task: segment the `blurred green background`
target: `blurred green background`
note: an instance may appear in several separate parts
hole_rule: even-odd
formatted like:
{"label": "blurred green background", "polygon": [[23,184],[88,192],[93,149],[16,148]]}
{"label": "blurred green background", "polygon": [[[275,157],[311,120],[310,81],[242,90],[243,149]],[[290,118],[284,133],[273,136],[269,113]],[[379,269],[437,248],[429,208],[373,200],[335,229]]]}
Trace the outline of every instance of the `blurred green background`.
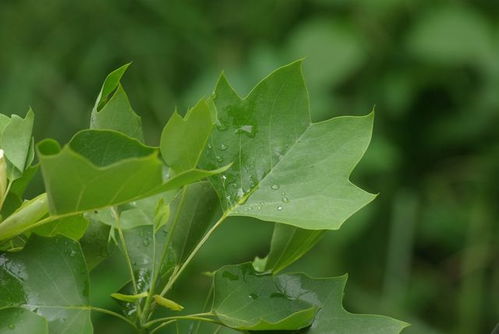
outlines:
{"label": "blurred green background", "polygon": [[[339,232],[330,232],[312,252],[292,267],[291,271],[306,271],[313,276],[350,275],[344,303],[350,311],[387,314],[413,324],[403,333],[452,333],[461,334],[490,333],[499,319],[499,82],[499,2],[490,0],[463,1],[409,0],[258,0],[246,1],[140,0],[76,1],[54,0],[1,0],[0,5],[0,112],[24,114],[30,104],[37,114],[36,140],[50,136],[65,143],[75,131],[88,126],[90,110],[106,73],[130,60],[134,63],[123,81],[135,109],[143,117],[148,144],[156,144],[162,127],[176,106],[183,110],[211,92],[220,70],[224,71],[242,96],[272,69],[305,56],[305,75],[309,88],[314,121],[338,115],[365,115],[376,105],[375,133],[370,150],[353,175],[353,181],[370,191],[381,193],[375,202],[348,221]],[[199,307],[210,281],[200,273],[226,264],[245,261],[267,252],[272,224],[246,219],[230,221],[214,236],[190,270],[191,278],[175,291],[188,307]],[[94,304],[115,308],[109,294],[120,287],[126,275],[112,259],[92,273]],[[97,315],[96,333],[125,333],[128,329],[110,317]]]}

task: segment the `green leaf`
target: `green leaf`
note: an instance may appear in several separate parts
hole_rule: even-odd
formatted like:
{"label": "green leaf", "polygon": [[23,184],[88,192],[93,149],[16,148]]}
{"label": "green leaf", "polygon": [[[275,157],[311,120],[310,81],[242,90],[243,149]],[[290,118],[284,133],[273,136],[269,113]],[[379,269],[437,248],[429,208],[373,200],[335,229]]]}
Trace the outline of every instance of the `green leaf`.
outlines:
{"label": "green leaf", "polygon": [[219,125],[213,132],[201,161],[201,166],[208,169],[217,168],[228,162],[233,162],[233,167],[221,174],[210,179],[221,200],[226,216],[249,216],[264,220],[287,224],[306,229],[323,230],[337,230],[345,220],[376,197],[351,184],[349,175],[366,150],[371,137],[373,114],[361,117],[339,117],[318,123],[311,123],[307,93],[301,71],[301,62],[296,62],[279,69],[259,83],[246,98],[240,99],[223,77],[219,80],[214,97]]}
{"label": "green leaf", "polygon": [[73,216],[63,217],[33,229],[32,232],[42,236],[49,237],[53,237],[57,235],[64,236],[73,240],[78,240],[83,237],[87,228],[90,222],[84,218],[82,214]]}
{"label": "green leaf", "polygon": [[196,167],[213,127],[211,117],[210,108],[207,100],[203,99],[196,106],[189,110],[184,118],[183,118],[175,111],[164,128],[161,137],[161,153],[167,164],[176,174]]}
{"label": "green leaf", "polygon": [[[48,321],[49,333],[53,334],[72,333],[92,333],[89,304],[89,281],[85,261],[78,243],[63,237],[48,238],[32,236],[22,251],[17,253],[0,253],[0,308],[19,307],[34,312]],[[22,326],[22,323],[14,323],[15,327]]]}
{"label": "green leaf", "polygon": [[135,302],[139,301],[139,300],[147,297],[148,295],[147,291],[142,293],[133,295],[122,294],[120,293],[115,293],[111,294],[111,297],[118,300],[128,302]]}
{"label": "green leaf", "polygon": [[[354,314],[347,312],[342,305],[346,276],[318,279],[314,279],[302,274],[263,275],[255,272],[249,263],[236,266],[227,266],[220,269],[215,278],[215,296],[214,309],[218,316],[216,309],[220,303],[225,304],[224,311],[237,320],[255,319],[255,315],[260,314],[267,316],[283,312],[284,307],[276,304],[275,299],[284,299],[290,302],[315,306],[318,310],[309,328],[303,329],[298,333],[315,334],[345,334],[358,333],[381,334],[398,334],[406,327],[406,323],[385,316]],[[220,320],[226,325],[234,328],[231,324],[224,322],[224,315]],[[288,330],[296,330],[303,327],[296,326]],[[258,304],[259,300],[265,301],[262,305]],[[266,330],[261,333],[274,333]],[[269,298],[269,294],[275,298]]]}
{"label": "green leaf", "polygon": [[193,169],[177,175],[163,183],[163,164],[158,158],[156,149],[142,144],[136,140],[111,130],[84,130],[75,135],[68,145],[61,149],[58,143],[52,140],[45,140],[38,144],[38,151],[42,173],[47,191],[51,214],[56,215],[81,212],[121,204],[171,190],[180,188],[185,185],[224,171],[228,166],[217,170],[209,171]]}
{"label": "green leaf", "polygon": [[324,235],[324,231],[320,230],[306,230],[295,227],[282,224],[275,224],[271,244],[271,248],[266,261],[265,270],[270,271],[275,274],[281,271],[296,261],[309,251],[321,238]]}
{"label": "green leaf", "polygon": [[140,118],[134,111],[131,106],[127,95],[122,86],[120,81],[130,64],[126,64],[115,70],[106,77],[91,114],[90,128],[95,129],[109,129],[118,131],[138,140],[143,141],[142,123]]}
{"label": "green leaf", "polygon": [[159,295],[153,295],[154,299],[157,304],[173,311],[180,311],[184,309],[184,307],[176,302],[169,299],[163,297]]}
{"label": "green leaf", "polygon": [[93,270],[94,268],[109,256],[109,247],[110,231],[110,227],[98,221],[90,220],[90,223],[83,237],[79,241],[84,254],[87,265],[89,271]]}
{"label": "green leaf", "polygon": [[0,224],[0,241],[7,240],[28,230],[34,226],[39,221],[48,214],[48,202],[46,194],[42,194],[31,200],[24,202],[15,212],[2,222]]}
{"label": "green leaf", "polygon": [[0,310],[0,333],[19,334],[49,334],[47,321],[42,317],[34,313],[22,308],[15,307]]}
{"label": "green leaf", "polygon": [[215,297],[213,307],[213,311],[221,322],[228,327],[240,330],[292,330],[299,329],[309,326],[312,322],[317,309],[312,303],[302,300],[288,294],[287,287],[293,283],[292,281],[287,282],[270,275],[260,275],[254,271],[250,263],[234,266],[225,266],[217,271],[214,278],[215,290]]}
{"label": "green leaf", "polygon": [[0,147],[4,150],[5,156],[8,162],[7,171],[8,178],[12,181],[22,176],[25,169],[31,164],[33,151],[33,143],[32,134],[34,119],[34,112],[30,109],[27,113],[24,119],[16,115],[12,115],[8,123],[6,121],[5,115],[2,119],[0,127],[1,132],[0,141]]}

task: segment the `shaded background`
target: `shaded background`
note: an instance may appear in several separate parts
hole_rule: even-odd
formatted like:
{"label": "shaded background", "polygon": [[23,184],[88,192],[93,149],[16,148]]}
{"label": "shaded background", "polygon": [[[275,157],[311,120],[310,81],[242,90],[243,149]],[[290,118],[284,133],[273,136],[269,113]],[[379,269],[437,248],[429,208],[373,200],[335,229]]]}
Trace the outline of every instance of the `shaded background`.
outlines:
{"label": "shaded background", "polygon": [[[499,319],[499,174],[499,2],[490,0],[465,1],[405,0],[285,0],[219,1],[99,0],[74,1],[2,0],[0,4],[0,112],[24,114],[30,104],[37,114],[36,140],[50,136],[65,143],[75,131],[88,126],[90,111],[105,74],[126,62],[134,61],[123,83],[137,112],[143,116],[148,144],[157,144],[160,131],[176,105],[181,111],[209,94],[222,68],[242,96],[271,70],[303,56],[314,121],[338,115],[363,115],[376,106],[375,132],[370,150],[353,175],[353,180],[367,190],[381,193],[375,202],[349,220],[339,232],[330,232],[312,252],[289,270],[303,270],[314,276],[350,275],[344,302],[350,311],[386,314],[413,323],[404,333],[454,333],[461,334],[490,333]],[[209,281],[199,273],[227,264],[241,262],[266,253],[272,225],[248,219],[230,220],[203,250],[198,261],[189,269],[193,277],[175,291],[187,306],[198,307]],[[115,262],[109,261],[93,273],[94,304],[114,308],[109,293],[120,287],[126,276]],[[125,333],[129,329],[112,319],[97,315],[96,333]]]}

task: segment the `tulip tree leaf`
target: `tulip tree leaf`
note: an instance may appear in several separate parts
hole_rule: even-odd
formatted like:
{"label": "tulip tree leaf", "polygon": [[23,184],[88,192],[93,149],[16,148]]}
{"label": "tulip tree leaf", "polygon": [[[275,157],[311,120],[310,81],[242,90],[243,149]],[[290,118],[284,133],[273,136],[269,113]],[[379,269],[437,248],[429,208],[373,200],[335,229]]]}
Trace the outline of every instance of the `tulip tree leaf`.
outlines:
{"label": "tulip tree leaf", "polygon": [[52,140],[45,140],[38,144],[38,151],[42,173],[47,191],[51,215],[56,215],[79,212],[116,205],[146,197],[163,192],[176,189],[222,171],[228,167],[210,171],[192,169],[177,175],[163,183],[163,165],[157,156],[158,152],[155,148],[145,146],[136,140],[115,131],[107,130],[84,130],[75,135],[68,145],[61,149],[58,143]]}
{"label": "tulip tree leaf", "polygon": [[[89,304],[89,280],[84,257],[77,242],[62,237],[48,238],[32,236],[22,251],[17,253],[6,253],[0,254],[0,309],[13,307],[17,307],[32,311],[48,321],[49,330],[50,334],[75,333],[92,333]],[[39,325],[38,330],[43,330],[43,322],[37,322]],[[23,326],[23,323],[12,323],[16,326]],[[22,317],[18,320],[23,321]]]}
{"label": "tulip tree leaf", "polygon": [[0,121],[0,147],[4,150],[5,156],[8,162],[7,168],[8,178],[12,181],[22,176],[25,169],[31,164],[33,157],[33,141],[32,134],[34,119],[34,112],[30,109],[24,118],[14,115],[11,116],[8,122],[5,120],[9,119],[4,115],[2,117],[2,121]]}
{"label": "tulip tree leaf", "polygon": [[0,310],[0,333],[19,334],[49,334],[47,321],[42,317],[34,313],[22,308],[15,307]]}
{"label": "tulip tree leaf", "polygon": [[311,123],[308,96],[301,71],[301,62],[296,62],[279,69],[259,83],[245,99],[239,98],[223,77],[219,80],[214,95],[218,125],[214,130],[201,160],[201,166],[208,169],[217,168],[228,162],[233,162],[233,166],[225,172],[210,179],[221,200],[226,215],[237,216],[250,216],[263,220],[287,224],[306,229],[323,230],[338,229],[347,218],[371,201],[375,196],[360,189],[349,181],[349,175],[366,150],[371,138],[373,114],[361,117],[339,117],[318,123]]}
{"label": "tulip tree leaf", "polygon": [[[282,317],[287,313],[292,314],[284,300],[289,304],[314,306],[317,311],[316,315],[312,314],[310,326],[297,332],[293,331],[306,326],[294,326],[291,333],[316,334],[349,334],[353,333],[396,334],[400,333],[408,324],[385,316],[354,314],[348,312],[342,307],[342,302],[347,276],[317,279],[313,279],[303,274],[295,274],[263,275],[255,272],[250,264],[246,264],[222,267],[215,275],[215,290],[214,311],[224,325],[238,329],[235,325],[243,324],[265,317],[280,315]],[[259,333],[270,334],[274,332],[265,329]],[[284,303],[277,305],[274,299]],[[258,301],[262,301],[261,306]]]}
{"label": "tulip tree leaf", "polygon": [[306,301],[294,298],[287,294],[287,283],[271,275],[258,275],[249,263],[238,266],[226,266],[217,271],[214,278],[215,290],[215,296],[213,310],[220,321],[226,326],[240,330],[292,330],[299,329],[309,326],[312,322],[318,307]]}
{"label": "tulip tree leaf", "polygon": [[118,131],[138,140],[143,141],[142,123],[140,118],[134,111],[131,106],[126,93],[122,86],[120,81],[130,64],[126,64],[115,70],[106,77],[96,101],[95,105],[92,111],[90,126],[93,129],[109,129]]}
{"label": "tulip tree leaf", "polygon": [[189,110],[183,119],[176,111],[171,117],[163,130],[161,138],[161,153],[167,164],[177,173],[197,167],[198,162],[212,130],[212,123],[210,109],[207,100],[201,100],[196,106]]}
{"label": "tulip tree leaf", "polygon": [[271,271],[273,274],[281,271],[296,261],[309,251],[321,238],[324,234],[324,231],[320,230],[306,230],[283,224],[275,224],[271,244],[271,248],[265,263],[265,271]]}

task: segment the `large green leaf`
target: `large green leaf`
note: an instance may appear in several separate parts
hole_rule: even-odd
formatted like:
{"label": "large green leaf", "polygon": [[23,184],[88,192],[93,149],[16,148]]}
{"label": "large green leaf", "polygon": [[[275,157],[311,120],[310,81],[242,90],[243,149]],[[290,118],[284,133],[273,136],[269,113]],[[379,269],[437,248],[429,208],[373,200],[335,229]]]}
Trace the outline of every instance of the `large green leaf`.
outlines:
{"label": "large green leaf", "polygon": [[163,192],[180,188],[186,184],[192,183],[211,175],[221,172],[228,167],[210,171],[191,169],[179,174],[163,182],[163,164],[159,158],[157,149],[146,146],[137,141],[118,132],[110,130],[84,130],[75,135],[68,145],[61,149],[58,143],[52,140],[45,140],[38,144],[38,150],[42,172],[48,196],[51,214],[58,215],[70,213],[74,213],[121,204]]}
{"label": "large green leaf", "polygon": [[147,147],[132,139],[115,131],[99,130],[84,130],[75,135],[69,144],[61,149],[57,142],[50,140],[45,140],[38,144],[38,151],[43,176],[49,200],[51,214],[62,214],[74,212],[79,212],[126,202],[145,194],[162,184],[162,165],[154,148]]}
{"label": "large green leaf", "polygon": [[228,162],[233,162],[233,167],[221,174],[210,179],[221,200],[226,214],[234,216],[249,216],[264,220],[287,224],[307,229],[338,229],[347,218],[372,200],[374,196],[353,185],[349,180],[349,175],[366,150],[371,137],[373,114],[361,117],[339,117],[318,123],[311,123],[307,93],[302,76],[300,61],[279,69],[258,84],[246,98],[240,99],[223,77],[219,80],[214,96],[219,125],[214,130],[201,160],[202,168],[217,168]]}
{"label": "large green leaf", "polygon": [[130,64],[126,64],[110,73],[106,78],[92,110],[90,126],[93,129],[110,129],[118,131],[138,140],[143,141],[143,136],[141,119],[134,111],[131,106],[127,95],[120,82],[121,79]]}
{"label": "large green leaf", "polygon": [[[381,334],[398,334],[406,327],[406,323],[385,316],[354,314],[347,312],[342,305],[346,276],[330,278],[314,279],[302,274],[263,275],[255,272],[249,263],[235,266],[227,266],[220,269],[215,276],[215,295],[214,310],[224,324],[233,327],[232,323],[224,321],[224,314],[220,317],[218,309],[220,303],[225,304],[224,311],[231,316],[230,320],[246,321],[264,316],[272,316],[276,314],[283,314],[286,306],[276,305],[272,298],[269,302],[269,293],[276,299],[286,299],[290,303],[298,303],[315,306],[318,310],[309,327],[297,332],[293,331],[288,333],[327,334],[347,334],[358,333]],[[302,327],[297,326],[289,330],[297,330]],[[265,301],[262,305],[256,303],[260,300]],[[276,333],[266,330],[260,333]]]}
{"label": "large green leaf", "polygon": [[16,307],[12,308],[0,309],[0,333],[17,334],[49,334],[47,321],[42,317],[32,312],[22,308]]}
{"label": "large green leaf", "polygon": [[171,117],[163,130],[161,138],[161,153],[167,164],[177,173],[197,167],[199,159],[210,135],[213,127],[208,101],[203,99],[196,106],[189,110],[183,119],[176,111]]}
{"label": "large green leaf", "polygon": [[[90,318],[89,297],[89,281],[85,261],[78,243],[63,237],[48,238],[32,236],[22,251],[17,253],[6,253],[0,254],[0,303],[0,309],[18,307],[34,312],[48,321],[50,334],[69,333],[92,333],[92,326]],[[11,323],[16,326],[22,326],[22,323]],[[43,326],[43,322],[39,322],[39,326]],[[22,317],[18,320],[23,321]]]}
{"label": "large green leaf", "polygon": [[247,263],[239,266],[226,266],[217,271],[214,278],[215,290],[215,297],[213,307],[213,311],[221,322],[228,327],[241,330],[291,330],[300,329],[308,326],[312,323],[317,307],[313,304],[290,294],[287,290],[292,281],[286,281],[270,275],[258,275],[253,269],[251,264]]}
{"label": "large green leaf", "polygon": [[4,151],[8,163],[7,168],[8,178],[12,181],[22,176],[24,171],[31,163],[33,159],[33,141],[32,134],[34,119],[34,113],[30,108],[24,119],[16,115],[12,115],[7,123],[7,117],[3,115],[0,124],[0,146]]}
{"label": "large green leaf", "polygon": [[306,253],[319,241],[324,234],[324,231],[320,230],[306,230],[283,224],[275,224],[272,238],[270,251],[266,259],[265,271],[271,271],[273,274],[281,271],[303,256]]}

